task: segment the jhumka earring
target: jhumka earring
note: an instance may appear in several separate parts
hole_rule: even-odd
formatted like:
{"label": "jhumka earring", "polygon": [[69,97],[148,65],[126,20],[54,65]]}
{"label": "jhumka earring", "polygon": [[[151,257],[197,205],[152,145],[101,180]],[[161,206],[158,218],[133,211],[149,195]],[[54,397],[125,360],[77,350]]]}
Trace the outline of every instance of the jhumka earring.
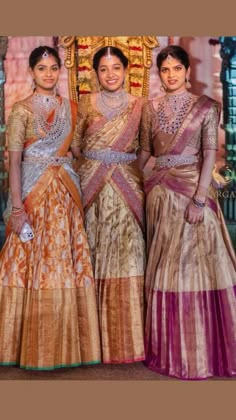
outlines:
{"label": "jhumka earring", "polygon": [[191,84],[188,78],[186,78],[186,89],[190,89],[191,88]]}
{"label": "jhumka earring", "polygon": [[160,88],[161,93],[162,92],[166,92],[166,87],[162,84]]}
{"label": "jhumka earring", "polygon": [[34,78],[32,81],[31,88],[33,91],[36,89],[36,86]]}
{"label": "jhumka earring", "polygon": [[56,95],[60,95],[60,91],[58,83],[57,83],[54,88],[54,93],[55,97]]}

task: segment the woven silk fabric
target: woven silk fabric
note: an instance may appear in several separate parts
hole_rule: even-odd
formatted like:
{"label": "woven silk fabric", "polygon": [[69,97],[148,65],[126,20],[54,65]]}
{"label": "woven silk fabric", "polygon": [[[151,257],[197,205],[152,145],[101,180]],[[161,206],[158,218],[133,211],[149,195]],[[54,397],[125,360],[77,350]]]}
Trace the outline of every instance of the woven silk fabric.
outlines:
{"label": "woven silk fabric", "polygon": [[[96,287],[102,348],[102,358],[104,363],[128,363],[144,359],[143,326],[144,319],[143,312],[143,296],[145,261],[144,222],[144,195],[141,175],[136,162],[129,164],[114,164],[107,166],[96,160],[84,159],[79,171],[85,214],[85,225],[90,247]],[[80,130],[82,150],[102,150],[108,148],[128,153],[134,153],[138,144],[138,132],[141,114],[142,101],[138,99],[129,106],[128,110],[110,121],[94,111],[90,113],[92,106],[87,100],[86,106],[82,104],[83,110],[83,118],[80,125],[85,129]]]}
{"label": "woven silk fabric", "polygon": [[[76,183],[78,177],[67,165],[55,166],[43,165],[39,172],[36,164],[35,167],[37,177],[28,192],[24,185],[29,185],[27,177],[33,171],[33,167],[23,170],[22,189],[25,193],[24,202],[35,236],[32,241],[22,243],[18,236],[11,231],[11,227],[8,223],[8,236],[0,255],[0,365],[18,365],[26,369],[50,369],[87,364],[99,363],[101,359],[94,276],[92,270],[89,247],[83,223],[83,212],[81,206],[80,191]],[[39,156],[65,156],[73,138],[66,132],[64,140],[59,138],[58,145],[51,148],[42,142],[37,143],[37,139],[33,139],[27,153],[27,146],[23,154],[37,156],[40,148],[44,150]],[[10,123],[14,125],[14,117]]]}
{"label": "woven silk fabric", "polygon": [[[146,366],[159,373],[185,379],[202,379],[213,376],[231,376],[236,374],[236,266],[235,255],[216,195],[214,188],[210,187],[207,194],[207,205],[204,210],[204,221],[197,224],[188,224],[184,217],[184,213],[197,188],[201,167],[199,163],[171,168],[155,168],[145,183],[147,194],[146,211],[148,260],[146,274],[146,285],[145,292],[147,307],[145,334]],[[181,134],[177,132],[177,141],[170,140],[164,154],[176,153],[177,149],[181,154],[188,145],[188,127],[182,128]],[[200,112],[194,122],[197,132],[203,123]],[[156,133],[154,146],[158,148],[158,136]],[[159,141],[163,141],[161,135]],[[182,141],[186,142],[184,147]]]}

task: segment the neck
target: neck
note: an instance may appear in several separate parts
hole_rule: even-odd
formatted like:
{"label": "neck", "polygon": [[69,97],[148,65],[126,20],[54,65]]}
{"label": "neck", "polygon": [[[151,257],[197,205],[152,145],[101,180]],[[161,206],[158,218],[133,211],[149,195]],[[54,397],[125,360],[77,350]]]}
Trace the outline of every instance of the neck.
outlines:
{"label": "neck", "polygon": [[124,90],[123,87],[122,89],[114,91],[105,90],[105,89],[101,91],[102,94],[106,96],[112,97],[115,96],[115,97],[117,96],[121,96],[123,94]]}
{"label": "neck", "polygon": [[56,94],[54,90],[55,89],[46,91],[45,90],[41,90],[36,88],[34,92],[35,94],[49,96],[56,96]]}
{"label": "neck", "polygon": [[169,96],[180,96],[186,94],[184,93],[188,93],[187,89],[185,89],[178,92],[168,92],[167,90],[166,94]]}

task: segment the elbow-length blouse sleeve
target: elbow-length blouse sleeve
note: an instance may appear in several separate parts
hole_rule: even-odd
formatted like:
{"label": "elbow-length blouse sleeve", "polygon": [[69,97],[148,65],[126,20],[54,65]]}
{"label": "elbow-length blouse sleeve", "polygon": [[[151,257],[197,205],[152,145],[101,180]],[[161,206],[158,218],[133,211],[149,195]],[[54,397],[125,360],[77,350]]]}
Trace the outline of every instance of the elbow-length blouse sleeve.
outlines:
{"label": "elbow-length blouse sleeve", "polygon": [[15,103],[13,106],[8,119],[6,133],[6,143],[8,151],[23,151],[24,147],[24,143],[26,139],[26,130],[27,124],[28,114],[24,106],[20,103]]}
{"label": "elbow-length blouse sleeve", "polygon": [[144,103],[142,110],[141,124],[140,127],[140,146],[141,150],[151,153],[152,153],[152,113],[150,107],[150,101]]}
{"label": "elbow-length blouse sleeve", "polygon": [[203,122],[202,131],[202,146],[203,150],[211,149],[214,150],[218,150],[218,128],[220,113],[220,108],[221,108],[219,103],[215,101],[214,103],[207,114]]}

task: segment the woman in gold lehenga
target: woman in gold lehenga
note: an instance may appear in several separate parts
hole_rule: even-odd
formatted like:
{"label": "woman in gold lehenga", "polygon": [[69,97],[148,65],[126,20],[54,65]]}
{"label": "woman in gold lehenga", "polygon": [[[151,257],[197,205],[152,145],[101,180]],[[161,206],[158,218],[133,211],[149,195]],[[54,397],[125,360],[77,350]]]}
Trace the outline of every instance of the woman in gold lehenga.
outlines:
{"label": "woman in gold lehenga", "polygon": [[85,224],[91,251],[96,285],[102,347],[102,358],[104,363],[126,363],[144,360],[143,330],[143,287],[145,260],[145,248],[143,235],[144,227],[144,206],[141,175],[137,165],[136,150],[139,146],[138,135],[143,99],[134,97],[124,91],[123,84],[128,60],[118,48],[112,47],[104,47],[95,54],[93,64],[102,88],[100,92],[84,96],[79,104],[79,118],[80,122],[76,135],[80,140],[82,152],[82,163],[79,170],[85,215]]}
{"label": "woman in gold lehenga", "polygon": [[[79,148],[73,137],[77,115],[77,104],[54,93],[60,70],[60,59],[55,49],[45,46],[34,49],[29,58],[31,73],[35,83],[35,89],[32,95],[14,105],[8,123],[8,149],[10,157],[10,195],[5,215],[7,223],[7,238],[0,255],[0,365],[18,365],[26,369],[50,369],[96,363],[100,362],[100,346],[95,289],[89,249],[83,223],[83,209],[81,204],[79,178],[73,169],[71,158],[67,155],[69,148],[76,157]],[[25,242],[21,240],[26,221],[33,232],[34,238]]]}
{"label": "woman in gold lehenga", "polygon": [[197,97],[186,90],[189,84],[188,79],[190,72],[188,54],[180,46],[169,46],[160,52],[157,58],[157,64],[162,84],[167,94],[150,102],[143,107],[141,134],[141,168],[152,154],[156,158],[154,169],[145,182],[145,190],[147,194],[146,210],[148,259],[146,277],[147,314],[145,335],[146,365],[151,369],[163,374],[185,379],[199,379],[214,376],[231,376],[236,374],[236,309],[235,294],[236,290],[235,255],[211,181],[217,146],[217,130],[219,118],[219,104],[206,96]]}

